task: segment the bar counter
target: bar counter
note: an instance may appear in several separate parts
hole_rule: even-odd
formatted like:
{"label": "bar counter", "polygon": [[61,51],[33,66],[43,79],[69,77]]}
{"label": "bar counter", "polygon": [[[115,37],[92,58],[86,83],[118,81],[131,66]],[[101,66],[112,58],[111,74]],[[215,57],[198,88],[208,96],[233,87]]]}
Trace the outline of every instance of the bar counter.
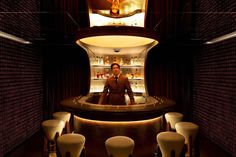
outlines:
{"label": "bar counter", "polygon": [[134,104],[136,105],[105,105],[97,104],[100,95],[96,94],[90,94],[86,96],[81,96],[69,98],[62,101],[61,104],[64,109],[68,110],[76,115],[78,115],[83,118],[86,118],[96,120],[117,121],[143,120],[157,117],[161,115],[166,110],[171,109],[175,105],[174,101],[164,97],[155,97],[149,96],[145,97],[145,102]]}
{"label": "bar counter", "polygon": [[159,132],[163,130],[163,120],[162,115],[169,110],[172,109],[175,104],[175,102],[169,99],[162,97],[150,97],[152,96],[145,97],[145,103],[141,103],[134,105],[101,105],[97,104],[99,97],[99,95],[93,95],[89,94],[88,96],[81,96],[69,98],[62,101],[61,104],[65,110],[71,112],[74,116],[73,120],[74,128],[74,132],[84,135],[86,139],[85,148],[86,153],[86,157],[106,157],[108,156],[106,151],[105,144],[106,139],[110,137],[120,135],[127,136],[131,138],[135,141],[135,145],[133,153],[133,157],[153,157],[156,150],[156,136]]}

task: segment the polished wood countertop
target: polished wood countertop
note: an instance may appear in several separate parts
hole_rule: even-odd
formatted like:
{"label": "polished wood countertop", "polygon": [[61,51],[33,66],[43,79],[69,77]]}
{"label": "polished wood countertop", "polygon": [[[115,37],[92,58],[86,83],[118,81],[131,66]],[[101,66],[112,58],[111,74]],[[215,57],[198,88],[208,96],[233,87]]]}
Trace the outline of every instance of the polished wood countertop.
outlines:
{"label": "polished wood countertop", "polygon": [[63,100],[61,103],[62,106],[65,107],[88,111],[92,111],[115,112],[128,112],[147,111],[160,110],[166,108],[171,107],[176,104],[175,103],[174,101],[164,97],[155,97],[149,96],[147,97],[147,101],[145,104],[125,105],[104,105],[91,103],[87,101],[89,99],[90,95],[86,96],[83,96],[73,97]]}
{"label": "polished wood countertop", "polygon": [[170,109],[174,107],[175,103],[173,100],[163,97],[157,97],[147,96],[146,99],[145,103],[143,103],[132,105],[104,105],[93,103],[92,104],[91,97],[92,99],[93,100],[98,98],[92,98],[95,96],[90,94],[86,96],[84,96],[72,97],[64,100],[61,102],[62,108],[81,117],[96,120],[118,121],[139,120],[149,119],[163,115],[163,113]]}

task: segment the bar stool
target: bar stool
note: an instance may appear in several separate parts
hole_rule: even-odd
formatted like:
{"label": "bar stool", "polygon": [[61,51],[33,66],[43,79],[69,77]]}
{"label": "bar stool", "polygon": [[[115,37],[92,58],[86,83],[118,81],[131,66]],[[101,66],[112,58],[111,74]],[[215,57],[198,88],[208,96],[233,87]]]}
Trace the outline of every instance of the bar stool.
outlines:
{"label": "bar stool", "polygon": [[[195,154],[196,154],[196,149],[193,149],[197,147],[196,141],[197,133],[198,135],[199,126],[191,122],[179,122],[175,124],[176,129],[177,133],[178,133],[184,136],[185,138],[185,144],[187,145],[187,149],[186,156],[191,156],[191,157]],[[194,150],[195,152],[194,154],[193,152]]]}
{"label": "bar stool", "polygon": [[62,157],[80,157],[80,156],[85,144],[85,137],[83,135],[79,134],[74,134],[70,133],[68,134],[64,134],[57,139],[58,148],[60,153]]}
{"label": "bar stool", "polygon": [[65,122],[65,133],[70,133],[70,121],[71,113],[67,112],[56,112],[54,113],[53,114],[53,118],[56,119],[61,120]]}
{"label": "bar stool", "polygon": [[167,122],[167,128],[166,130],[168,131],[175,130],[175,124],[178,122],[182,121],[183,117],[183,114],[182,114],[178,112],[169,112],[165,114],[166,124]]}
{"label": "bar stool", "polygon": [[179,157],[183,149],[184,145],[185,137],[175,132],[171,132],[167,131],[166,132],[162,132],[158,134],[157,134],[156,138],[157,140],[158,148],[160,148],[162,155],[162,157]]}
{"label": "bar stool", "polygon": [[134,143],[133,139],[130,138],[126,136],[115,136],[108,138],[105,142],[105,146],[109,157],[131,157],[133,152],[134,147]]}
{"label": "bar stool", "polygon": [[43,121],[41,125],[44,133],[44,156],[48,156],[50,154],[55,154],[56,152],[56,139],[60,136],[65,125],[64,121],[59,120],[55,119],[50,119],[52,120],[47,120]]}

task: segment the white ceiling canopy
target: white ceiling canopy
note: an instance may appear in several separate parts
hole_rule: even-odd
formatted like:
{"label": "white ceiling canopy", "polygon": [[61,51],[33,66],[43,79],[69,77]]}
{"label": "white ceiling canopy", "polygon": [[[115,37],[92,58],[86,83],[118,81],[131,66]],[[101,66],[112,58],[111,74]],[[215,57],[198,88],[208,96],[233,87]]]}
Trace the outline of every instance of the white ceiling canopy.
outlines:
{"label": "white ceiling canopy", "polygon": [[122,48],[135,47],[140,46],[147,45],[155,41],[156,40],[144,37],[137,36],[119,35],[106,35],[104,36],[95,36],[83,38],[77,41],[77,42],[79,41],[84,44],[90,45],[107,48]]}

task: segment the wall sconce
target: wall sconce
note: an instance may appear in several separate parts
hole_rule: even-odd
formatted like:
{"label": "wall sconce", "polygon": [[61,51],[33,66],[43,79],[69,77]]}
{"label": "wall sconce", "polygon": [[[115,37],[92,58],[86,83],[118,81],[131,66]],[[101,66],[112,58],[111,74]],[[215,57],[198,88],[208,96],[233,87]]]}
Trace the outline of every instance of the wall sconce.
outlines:
{"label": "wall sconce", "polygon": [[203,44],[212,44],[220,42],[228,39],[236,37],[236,31],[233,32],[228,34],[226,34],[221,36],[208,41]]}
{"label": "wall sconce", "polygon": [[19,43],[26,44],[32,44],[32,43],[22,38],[20,38],[16,36],[6,33],[2,31],[0,31],[0,37],[4,37],[3,38],[11,40]]}

